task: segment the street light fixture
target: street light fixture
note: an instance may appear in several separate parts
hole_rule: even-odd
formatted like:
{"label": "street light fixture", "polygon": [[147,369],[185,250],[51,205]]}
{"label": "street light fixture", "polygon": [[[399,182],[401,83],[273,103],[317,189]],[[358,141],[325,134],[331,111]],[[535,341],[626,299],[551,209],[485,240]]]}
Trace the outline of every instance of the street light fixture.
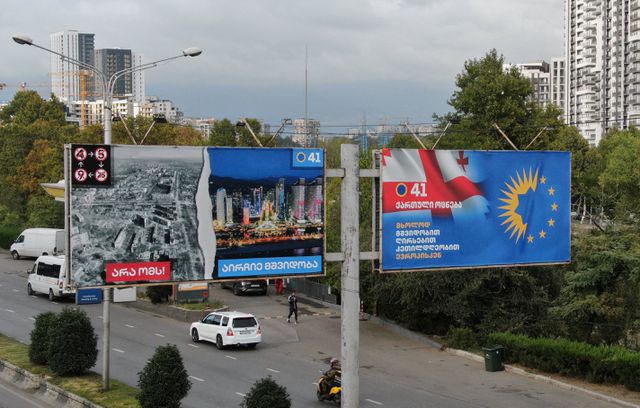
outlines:
{"label": "street light fixture", "polygon": [[114,73],[108,78],[102,71],[91,65],[57,52],[34,43],[32,39],[26,36],[20,35],[12,37],[15,42],[21,45],[29,45],[59,56],[64,60],[72,64],[91,71],[96,74],[100,81],[102,90],[104,107],[103,112],[104,144],[111,144],[112,138],[112,106],[113,94],[116,81],[123,75],[156,67],[160,63],[184,57],[195,57],[201,54],[202,50],[196,47],[190,47],[185,49],[178,55],[143,64],[118,71]]}
{"label": "street light fixture", "polygon": [[[32,39],[26,36],[20,35],[11,37],[17,44],[33,46],[50,53],[58,56],[63,60],[87,70],[91,71],[96,74],[100,81],[103,95],[103,112],[104,144],[110,145],[112,141],[112,102],[115,83],[122,76],[133,72],[140,71],[155,67],[160,63],[165,62],[183,57],[195,57],[202,53],[201,49],[194,47],[184,49],[181,54],[117,71],[108,78],[102,71],[91,65],[34,43]],[[103,390],[109,390],[109,384],[110,314],[109,307],[111,296],[111,292],[109,288],[105,288],[103,298]]]}

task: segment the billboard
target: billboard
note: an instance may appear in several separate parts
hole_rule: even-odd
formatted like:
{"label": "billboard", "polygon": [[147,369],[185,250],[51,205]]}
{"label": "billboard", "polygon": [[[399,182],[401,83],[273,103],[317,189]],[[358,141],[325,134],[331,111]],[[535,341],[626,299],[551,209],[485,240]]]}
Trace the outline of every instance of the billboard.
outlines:
{"label": "billboard", "polygon": [[570,152],[516,151],[462,151],[395,149],[381,149],[381,268],[383,272],[555,263],[570,262]]}
{"label": "billboard", "polygon": [[[73,284],[77,287],[87,287],[230,279],[242,277],[297,276],[321,275],[324,271],[324,152],[320,149],[145,146],[110,145],[71,145],[66,151],[71,157],[71,170],[81,175],[81,180],[75,180],[71,174],[69,214],[70,224],[70,257]],[[76,169],[88,169],[80,159],[90,159],[95,169],[80,172]]]}

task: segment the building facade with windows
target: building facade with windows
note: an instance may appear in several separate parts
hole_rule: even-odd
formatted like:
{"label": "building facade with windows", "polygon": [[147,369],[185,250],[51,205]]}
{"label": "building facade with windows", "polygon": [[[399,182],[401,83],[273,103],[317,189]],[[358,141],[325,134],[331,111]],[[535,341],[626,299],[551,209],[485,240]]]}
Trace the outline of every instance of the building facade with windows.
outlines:
{"label": "building facade with windows", "polygon": [[[88,70],[84,70],[80,67],[65,60],[57,55],[51,54],[51,85],[52,93],[64,103],[69,104],[86,96],[95,93],[95,89],[94,82]],[[95,37],[93,33],[83,33],[73,30],[64,31],[50,34],[50,49],[55,52],[63,55],[91,66],[95,66]]]}
{"label": "building facade with windows", "polygon": [[597,145],[610,129],[640,125],[640,0],[565,0],[565,53],[566,57],[565,84],[566,93],[565,110],[568,123],[576,126],[591,145]]}

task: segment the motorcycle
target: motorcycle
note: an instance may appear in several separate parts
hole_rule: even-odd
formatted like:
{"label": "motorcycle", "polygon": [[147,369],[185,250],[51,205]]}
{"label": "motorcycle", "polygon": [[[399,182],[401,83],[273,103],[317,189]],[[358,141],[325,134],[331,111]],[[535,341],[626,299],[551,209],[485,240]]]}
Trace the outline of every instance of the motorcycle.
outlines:
{"label": "motorcycle", "polygon": [[326,378],[323,376],[318,380],[316,394],[319,401],[333,401],[336,405],[340,405],[341,399],[341,377],[338,375],[334,377],[334,382],[330,389],[328,393],[323,392],[324,386],[322,385],[326,382]]}

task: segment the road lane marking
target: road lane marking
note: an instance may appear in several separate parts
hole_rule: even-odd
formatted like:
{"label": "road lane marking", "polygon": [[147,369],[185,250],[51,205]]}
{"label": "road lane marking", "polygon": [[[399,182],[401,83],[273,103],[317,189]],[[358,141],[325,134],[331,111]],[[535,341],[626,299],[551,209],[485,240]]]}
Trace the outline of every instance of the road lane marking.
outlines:
{"label": "road lane marking", "polygon": [[279,373],[280,371],[270,368],[266,368],[267,370],[275,373]]}
{"label": "road lane marking", "polygon": [[19,290],[17,289],[12,289],[13,292],[19,292]]}
{"label": "road lane marking", "polygon": [[194,348],[199,348],[199,346],[192,344],[188,344],[188,346],[190,346]]}
{"label": "road lane marking", "polygon": [[112,350],[120,353],[125,353],[125,351],[115,348],[112,348]]}
{"label": "road lane marking", "polygon": [[58,303],[59,302],[52,301],[50,302],[57,305]]}
{"label": "road lane marking", "polygon": [[369,399],[365,399],[365,401],[378,405],[383,405],[383,403],[373,400]]}
{"label": "road lane marking", "polygon": [[131,328],[135,328],[135,326],[127,324],[125,324],[126,327]]}
{"label": "road lane marking", "polygon": [[241,396],[241,397],[245,397],[247,395],[239,392],[237,392],[234,394]]}
{"label": "road lane marking", "polygon": [[161,334],[157,333],[154,333],[154,335],[161,338],[165,338],[165,336]]}
{"label": "road lane marking", "polygon": [[191,378],[197,381],[201,382],[205,382],[205,380],[194,376],[189,376],[189,378]]}
{"label": "road lane marking", "polygon": [[33,317],[29,317],[28,319],[33,321],[37,320]]}
{"label": "road lane marking", "polygon": [[233,360],[237,360],[237,358],[232,356],[226,355],[225,356],[225,357]]}
{"label": "road lane marking", "polygon": [[10,309],[5,309],[6,311],[11,313],[15,313],[15,311]]}
{"label": "road lane marking", "polygon": [[100,315],[96,317],[99,319],[103,319],[103,317],[104,316]]}

